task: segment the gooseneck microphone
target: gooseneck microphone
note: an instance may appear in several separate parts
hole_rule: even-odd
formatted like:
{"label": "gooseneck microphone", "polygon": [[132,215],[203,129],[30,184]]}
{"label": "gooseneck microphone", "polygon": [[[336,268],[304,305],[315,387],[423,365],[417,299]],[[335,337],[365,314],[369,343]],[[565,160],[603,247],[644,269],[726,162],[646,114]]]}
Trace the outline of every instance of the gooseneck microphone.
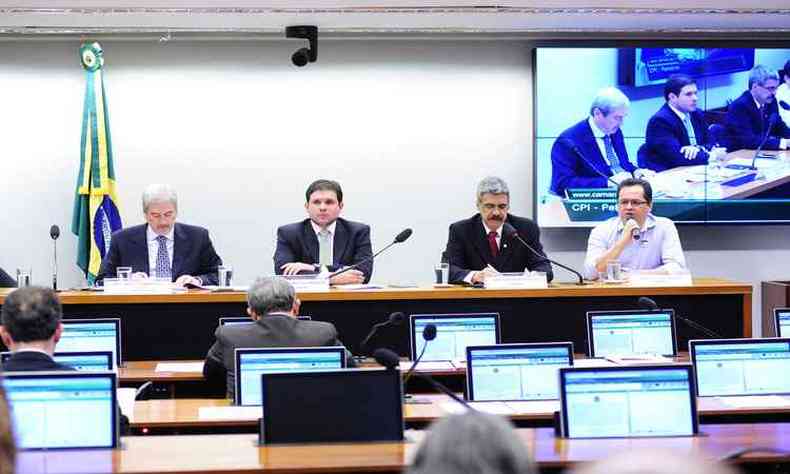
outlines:
{"label": "gooseneck microphone", "polygon": [[329,279],[356,268],[365,263],[374,259],[379,255],[394,245],[406,241],[411,236],[413,232],[411,228],[406,228],[398,234],[396,236],[392,242],[374,254],[352,265],[329,274]]}
{"label": "gooseneck microphone", "polygon": [[422,333],[422,337],[425,342],[422,349],[420,353],[406,373],[404,377],[404,384],[406,383],[414,372],[419,362],[423,356],[427,348],[429,342],[435,339],[437,335],[437,329],[435,325],[429,322],[423,329]]}
{"label": "gooseneck microphone", "polygon": [[[697,330],[710,337],[717,338],[723,338],[723,336],[699,324],[676,313],[675,318],[680,320],[692,328]],[[651,298],[642,296],[638,298],[638,304],[640,308],[650,310],[659,310],[657,303]]]}
{"label": "gooseneck microphone", "polygon": [[778,115],[776,113],[772,113],[769,118],[768,125],[766,129],[765,134],[761,142],[758,147],[755,151],[750,168],[749,169],[753,170],[757,170],[756,165],[756,160],[759,154],[766,143],[770,135],[770,133],[775,124],[778,119]]}
{"label": "gooseneck microphone", "polygon": [[778,102],[780,107],[784,110],[790,111],[790,104],[789,104],[783,100],[779,100]]}
{"label": "gooseneck microphone", "polygon": [[60,230],[58,225],[52,225],[50,229],[50,236],[53,242],[53,263],[52,286],[53,290],[57,291],[58,270],[57,259],[57,246],[56,242],[60,235]]}
{"label": "gooseneck microphone", "polygon": [[615,181],[609,176],[602,172],[593,165],[583,154],[576,143],[570,139],[564,138],[563,142],[567,144],[580,159],[584,162],[596,173],[607,180],[610,183],[617,187],[619,183]]}
{"label": "gooseneck microphone", "polygon": [[[399,356],[390,350],[385,348],[379,348],[374,351],[373,356],[378,363],[390,370],[396,370],[399,366]],[[468,403],[442,384],[437,381],[427,374],[418,372],[415,375],[425,380],[435,389],[447,395],[454,400],[465,407],[470,410],[475,410]],[[407,380],[404,377],[404,386]]]}
{"label": "gooseneck microphone", "polygon": [[579,272],[567,266],[549,258],[536,250],[523,239],[515,228],[509,223],[505,222],[503,225],[503,234],[518,241],[535,255],[542,259],[560,267],[576,275],[578,279],[578,285],[585,285],[583,277]]}
{"label": "gooseneck microphone", "polygon": [[370,331],[360,344],[360,349],[364,352],[368,344],[373,336],[382,328],[389,326],[398,326],[402,324],[406,317],[403,312],[394,312],[389,315],[388,320],[383,322],[378,323],[373,326]]}

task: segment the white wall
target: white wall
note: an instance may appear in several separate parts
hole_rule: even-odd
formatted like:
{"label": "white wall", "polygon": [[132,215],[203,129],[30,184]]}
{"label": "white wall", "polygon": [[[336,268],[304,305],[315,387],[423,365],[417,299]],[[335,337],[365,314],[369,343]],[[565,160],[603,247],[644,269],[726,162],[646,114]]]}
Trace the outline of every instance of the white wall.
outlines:
{"label": "white wall", "polygon": [[[509,41],[335,41],[322,42],[318,62],[298,70],[288,60],[299,43],[280,41],[155,42],[105,41],[106,83],[123,220],[126,226],[142,222],[138,195],[149,182],[169,182],[180,190],[180,220],[209,227],[220,256],[235,268],[240,283],[271,271],[276,226],[304,218],[304,188],[316,177],[340,179],[346,194],[345,217],[372,224],[374,249],[380,248],[405,226],[414,227],[414,237],[377,261],[374,281],[427,283],[445,242],[448,223],[473,214],[475,182],[488,173],[504,176],[511,186],[513,213],[531,216],[532,150],[532,77],[529,44]],[[78,161],[84,80],[75,42],[0,42],[0,120],[4,217],[0,235],[0,265],[12,273],[17,266],[33,266],[35,282],[49,282],[51,244],[47,229],[55,222],[64,230],[59,244],[62,287],[75,286],[83,280],[75,264],[76,239],[69,231]],[[756,284],[763,279],[786,279],[790,248],[786,227],[709,227],[681,227],[688,260],[696,276],[722,276]],[[580,267],[587,234],[584,228],[544,231],[544,243],[554,257]],[[558,84],[567,93],[575,79]],[[559,280],[570,279],[558,268]],[[754,308],[758,319],[759,293]]]}

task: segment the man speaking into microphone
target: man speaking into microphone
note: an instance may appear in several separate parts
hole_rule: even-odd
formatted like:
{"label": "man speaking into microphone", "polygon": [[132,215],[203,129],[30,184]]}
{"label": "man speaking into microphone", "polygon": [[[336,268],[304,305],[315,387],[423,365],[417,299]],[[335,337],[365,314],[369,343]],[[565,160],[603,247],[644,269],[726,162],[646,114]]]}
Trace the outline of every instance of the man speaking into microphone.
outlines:
{"label": "man speaking into microphone", "polygon": [[686,265],[677,230],[673,222],[669,219],[652,215],[652,189],[648,181],[636,179],[626,179],[620,183],[617,189],[618,207],[618,216],[613,217],[595,227],[591,232],[588,241],[584,272],[585,278],[592,280],[597,279],[599,274],[605,272],[609,262],[617,261],[625,268],[632,270],[653,270],[658,273],[671,273],[684,269]]}

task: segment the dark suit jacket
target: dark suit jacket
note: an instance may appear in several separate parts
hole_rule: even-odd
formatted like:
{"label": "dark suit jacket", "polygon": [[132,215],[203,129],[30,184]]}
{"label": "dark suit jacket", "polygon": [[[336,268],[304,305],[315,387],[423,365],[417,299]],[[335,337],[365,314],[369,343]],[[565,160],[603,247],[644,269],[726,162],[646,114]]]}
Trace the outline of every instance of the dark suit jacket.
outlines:
{"label": "dark suit jacket", "polygon": [[[536,255],[516,240],[503,233],[500,243],[500,253],[495,259],[491,253],[480,213],[471,218],[453,223],[449,229],[449,237],[445,253],[450,266],[449,279],[451,283],[462,283],[465,276],[471,271],[481,271],[488,263],[500,272],[520,272],[526,270],[546,272],[549,282],[554,278],[551,265],[547,260]],[[539,227],[530,219],[514,216],[509,214],[506,221],[514,227],[522,238],[534,249],[544,255],[539,236]]]}
{"label": "dark suit jacket", "polygon": [[[255,324],[219,326],[215,332],[216,341],[208,351],[203,372],[209,383],[226,382],[228,398],[233,398],[235,391],[235,348],[275,347],[302,347],[343,346],[334,325],[324,321],[300,320],[287,314],[271,313],[260,318]],[[350,353],[347,353],[348,366],[353,366],[353,360]]]}
{"label": "dark suit jacket", "polygon": [[[665,103],[649,120],[646,131],[646,147],[644,155],[644,162],[640,161],[638,166],[659,172],[668,169],[683,166],[707,164],[708,160],[708,153],[701,149],[694,160],[687,160],[680,151],[681,147],[690,145],[690,140],[684,124],[678,115]],[[710,143],[711,139],[708,132],[708,127],[701,111],[695,111],[690,114],[690,119],[697,143],[708,148],[716,143]]]}
{"label": "dark suit jacket", "polygon": [[[769,118],[773,114],[778,115],[778,108],[775,100],[764,106],[762,116],[750,92],[746,91],[729,105],[726,120],[726,127],[729,141],[728,146],[729,151],[741,149],[757,149],[765,134]],[[778,116],[776,121],[763,148],[767,150],[778,150],[781,138],[790,138],[790,130]]]}
{"label": "dark suit jacket", "polygon": [[[172,265],[172,276],[173,280],[182,275],[190,275],[201,278],[204,284],[210,285],[218,283],[217,267],[223,262],[214,249],[207,230],[201,227],[184,224],[176,223],[174,229],[174,241]],[[114,278],[117,266],[131,266],[134,272],[150,273],[149,264],[148,246],[146,238],[147,224],[142,224],[117,231],[112,236],[110,248],[103,260],[97,277],[97,281],[109,276]]]}
{"label": "dark suit jacket", "polygon": [[7,273],[0,267],[0,287],[17,287],[17,281]]}
{"label": "dark suit jacket", "polygon": [[[282,265],[293,262],[299,262],[316,265],[319,261],[319,243],[309,219],[302,221],[277,228],[277,244],[274,256],[274,270],[277,275],[282,274]],[[334,271],[343,266],[349,266],[371,256],[370,229],[369,225],[338,218],[333,241],[333,264],[328,271]],[[372,260],[359,266],[358,270],[364,274],[366,283],[370,280],[373,268]]]}
{"label": "dark suit jacket", "polygon": [[77,370],[72,367],[55,362],[49,355],[35,351],[20,351],[12,354],[11,356],[2,366],[3,371],[9,372],[18,371],[72,371]]}
{"label": "dark suit jacket", "polygon": [[[552,147],[551,153],[552,169],[551,190],[554,194],[564,197],[567,188],[607,188],[609,184],[607,177],[613,176],[613,172],[602,155],[587,119],[585,119],[561,133]],[[612,143],[619,160],[621,166],[625,171],[634,172],[636,168],[629,160],[622,132],[619,130],[612,135]],[[578,152],[574,151],[574,145]]]}

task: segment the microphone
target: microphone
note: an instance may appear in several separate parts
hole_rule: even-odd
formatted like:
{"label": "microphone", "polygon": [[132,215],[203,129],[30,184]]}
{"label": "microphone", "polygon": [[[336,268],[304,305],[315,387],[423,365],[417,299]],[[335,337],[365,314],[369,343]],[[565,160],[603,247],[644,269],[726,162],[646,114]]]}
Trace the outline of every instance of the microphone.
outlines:
{"label": "microphone", "polygon": [[[399,365],[399,358],[397,354],[390,350],[385,348],[379,348],[374,351],[373,356],[378,363],[390,370],[395,370]],[[474,410],[466,401],[459,397],[453,392],[445,386],[434,379],[430,375],[423,373],[416,373],[416,375],[426,381],[435,389],[447,395],[454,400],[470,410]],[[404,377],[404,386],[407,380]]]}
{"label": "microphone", "polygon": [[781,108],[784,110],[790,111],[790,104],[789,104],[783,100],[779,100],[778,102]]}
{"label": "microphone", "polygon": [[605,179],[616,187],[619,184],[609,176],[599,170],[589,161],[587,159],[573,140],[564,137],[563,142],[567,144],[581,160],[587,164],[593,171]]}
{"label": "microphone", "polygon": [[[639,239],[640,241],[641,234],[641,230],[638,225],[638,222],[636,227],[631,231],[633,239],[638,241]],[[629,224],[627,223],[631,221],[637,222],[633,219],[628,219],[625,224]]]}
{"label": "microphone", "polygon": [[394,245],[405,241],[412,235],[413,231],[411,228],[406,228],[398,234],[396,236],[392,242],[374,254],[352,265],[329,274],[329,279],[356,268],[365,263],[374,259],[379,255]]}
{"label": "microphone", "polygon": [[429,342],[435,339],[437,335],[437,329],[434,324],[428,323],[424,328],[422,334],[425,343],[420,353],[406,373],[404,377],[404,384],[406,383],[414,372],[419,362],[423,356]]}
{"label": "microphone", "polygon": [[751,165],[749,169],[753,170],[757,169],[755,165],[758,156],[768,139],[771,131],[775,124],[778,119],[778,115],[776,113],[772,113],[769,118],[768,125],[766,129],[765,134],[761,142],[758,147],[755,151]]}
{"label": "microphone", "polygon": [[554,260],[550,259],[543,254],[537,251],[524,240],[513,226],[507,222],[504,222],[503,227],[503,234],[518,241],[534,254],[545,261],[558,266],[572,273],[578,277],[578,285],[585,285],[584,280],[582,275],[575,270]]}
{"label": "microphone", "polygon": [[60,230],[58,225],[52,225],[50,229],[50,236],[53,242],[53,263],[52,286],[53,290],[57,291],[58,270],[57,261],[57,247],[56,242],[60,235]]}
{"label": "microphone", "polygon": [[360,348],[363,352],[368,344],[370,340],[381,328],[389,326],[398,326],[402,324],[406,317],[403,312],[394,312],[389,315],[388,320],[380,323],[375,324],[367,335],[360,344]]}
{"label": "microphone", "polygon": [[[694,329],[699,331],[710,337],[722,339],[723,336],[699,324],[676,313],[675,317]],[[655,310],[659,309],[657,303],[651,298],[642,296],[638,298],[638,304],[640,308],[650,310]]]}

